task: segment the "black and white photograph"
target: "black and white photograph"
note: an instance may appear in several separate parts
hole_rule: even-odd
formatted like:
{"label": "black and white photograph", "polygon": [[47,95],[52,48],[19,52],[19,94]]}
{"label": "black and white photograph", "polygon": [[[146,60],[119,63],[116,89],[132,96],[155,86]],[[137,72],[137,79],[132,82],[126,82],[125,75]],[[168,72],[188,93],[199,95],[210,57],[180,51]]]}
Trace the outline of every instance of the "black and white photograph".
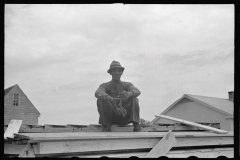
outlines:
{"label": "black and white photograph", "polygon": [[10,158],[15,157],[92,158],[157,158],[161,157],[176,158],[187,158],[192,157],[205,158],[234,158],[234,34],[235,30],[234,21],[235,4],[138,4],[111,3],[107,4],[4,4],[4,157]]}

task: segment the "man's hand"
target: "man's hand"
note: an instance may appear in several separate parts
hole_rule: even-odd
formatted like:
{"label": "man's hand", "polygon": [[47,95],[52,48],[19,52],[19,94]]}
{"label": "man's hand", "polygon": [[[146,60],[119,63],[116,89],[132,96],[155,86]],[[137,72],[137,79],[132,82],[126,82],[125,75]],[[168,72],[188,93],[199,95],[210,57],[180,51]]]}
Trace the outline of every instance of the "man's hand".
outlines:
{"label": "man's hand", "polygon": [[104,98],[107,100],[111,107],[112,106],[114,108],[118,108],[117,104],[117,100],[119,99],[115,98],[114,98],[108,95]]}
{"label": "man's hand", "polygon": [[114,109],[117,108],[117,103],[116,98],[110,97],[112,96],[107,95],[105,98],[110,105],[110,106],[114,108]]}
{"label": "man's hand", "polygon": [[121,95],[121,99],[124,101],[127,101],[133,94],[133,92],[131,91],[128,92],[124,91],[119,95]]}
{"label": "man's hand", "polygon": [[111,107],[113,107],[114,110],[117,115],[121,115],[125,117],[127,114],[127,113],[126,109],[122,107],[122,104],[118,106],[117,102],[118,104],[118,100],[120,104],[121,103],[119,98],[114,98],[108,95],[107,97],[106,95],[106,100],[107,100]]}

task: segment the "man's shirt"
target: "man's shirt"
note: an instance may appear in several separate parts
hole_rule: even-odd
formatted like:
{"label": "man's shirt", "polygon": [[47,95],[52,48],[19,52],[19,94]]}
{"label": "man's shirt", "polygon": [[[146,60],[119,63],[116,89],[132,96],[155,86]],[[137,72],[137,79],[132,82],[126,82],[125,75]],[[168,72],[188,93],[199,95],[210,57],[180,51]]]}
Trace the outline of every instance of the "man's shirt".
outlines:
{"label": "man's shirt", "polygon": [[141,93],[131,82],[127,82],[121,81],[117,82],[111,81],[110,82],[104,83],[102,83],[96,91],[95,93],[95,97],[100,99],[105,100],[106,95],[110,95],[112,97],[117,98],[115,97],[123,91],[131,91],[133,92],[133,96],[131,97],[138,97]]}

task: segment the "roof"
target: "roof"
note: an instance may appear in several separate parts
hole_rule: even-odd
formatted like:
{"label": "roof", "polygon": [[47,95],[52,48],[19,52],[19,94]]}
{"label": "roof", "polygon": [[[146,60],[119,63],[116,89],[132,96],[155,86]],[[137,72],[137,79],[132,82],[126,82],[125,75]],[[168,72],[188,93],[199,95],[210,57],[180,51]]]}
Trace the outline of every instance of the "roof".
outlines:
{"label": "roof", "polygon": [[12,89],[18,84],[14,85],[4,90],[4,96],[8,95],[6,94],[9,93],[11,90]]}
{"label": "roof", "polygon": [[233,109],[234,109],[233,105],[233,101],[232,101],[228,99],[219,98],[209,97],[204,96],[190,95],[188,94],[184,96],[189,97],[193,98],[195,100],[200,101],[206,104],[218,109],[227,113],[231,115],[233,115]]}
{"label": "roof", "polygon": [[[187,98],[201,104],[209,107],[223,113],[228,114],[231,118],[233,115],[233,109],[234,109],[233,105],[233,101],[229,100],[230,99],[218,98],[203,96],[195,95],[185,94],[184,94],[183,96],[176,101],[161,113],[162,114],[164,114],[177,104],[180,101],[184,98]],[[151,121],[151,123],[155,122],[158,118],[158,116]]]}

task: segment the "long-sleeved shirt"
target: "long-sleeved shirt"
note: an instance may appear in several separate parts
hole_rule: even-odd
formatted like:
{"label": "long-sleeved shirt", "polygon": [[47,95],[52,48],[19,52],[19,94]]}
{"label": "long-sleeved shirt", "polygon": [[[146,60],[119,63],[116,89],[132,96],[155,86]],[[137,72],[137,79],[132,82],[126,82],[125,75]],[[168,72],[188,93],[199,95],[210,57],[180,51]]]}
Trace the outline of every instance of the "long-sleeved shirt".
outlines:
{"label": "long-sleeved shirt", "polygon": [[95,93],[95,97],[100,99],[105,100],[105,97],[110,94],[113,98],[116,98],[118,94],[122,92],[123,91],[132,91],[133,93],[132,97],[138,97],[141,93],[139,89],[137,88],[130,82],[118,81],[120,82],[108,81],[110,82],[102,83],[96,91]]}

